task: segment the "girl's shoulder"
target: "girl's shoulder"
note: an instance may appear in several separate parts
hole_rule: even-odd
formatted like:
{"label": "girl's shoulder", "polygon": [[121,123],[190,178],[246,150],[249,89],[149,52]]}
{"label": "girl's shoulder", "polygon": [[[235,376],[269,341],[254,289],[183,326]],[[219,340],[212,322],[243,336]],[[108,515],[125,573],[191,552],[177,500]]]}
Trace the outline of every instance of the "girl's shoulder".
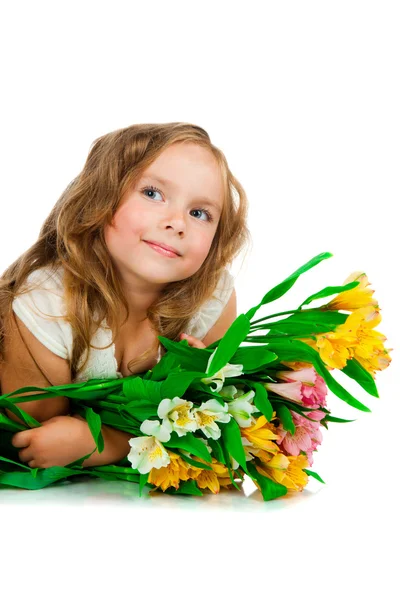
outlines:
{"label": "girl's shoulder", "polygon": [[12,308],[15,313],[38,339],[52,351],[63,358],[69,358],[72,346],[72,333],[70,324],[66,320],[66,311],[64,301],[62,267],[41,267],[31,272],[12,302]]}

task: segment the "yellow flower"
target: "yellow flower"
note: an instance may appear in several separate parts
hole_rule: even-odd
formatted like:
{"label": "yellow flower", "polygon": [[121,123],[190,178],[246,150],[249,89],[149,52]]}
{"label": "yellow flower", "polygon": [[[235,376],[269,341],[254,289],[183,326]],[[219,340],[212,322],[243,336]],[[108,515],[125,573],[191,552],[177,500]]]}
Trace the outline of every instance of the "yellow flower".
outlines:
{"label": "yellow flower", "polygon": [[[200,489],[204,489],[208,488],[211,492],[215,494],[220,492],[220,488],[221,486],[229,488],[232,484],[229,476],[229,472],[226,466],[218,462],[213,456],[211,466],[212,470],[202,469],[195,469],[191,474],[192,478],[196,480],[197,484]],[[199,462],[203,462],[201,458]]]}
{"label": "yellow flower", "polygon": [[188,473],[189,478],[195,480],[199,488],[204,489],[208,488],[208,489],[215,494],[220,492],[220,486],[229,487],[232,485],[227,467],[212,457],[212,463],[208,463],[199,457],[195,456],[196,462],[201,462],[210,466],[211,466],[211,469],[203,469],[190,465],[189,464]]}
{"label": "yellow flower", "polygon": [[308,461],[306,456],[301,454],[297,456],[286,456],[280,453],[279,453],[267,462],[262,461],[262,465],[256,464],[256,468],[259,473],[283,485],[290,490],[301,491],[308,484],[308,475],[302,470],[309,466]]}
{"label": "yellow flower", "polygon": [[372,306],[379,309],[378,302],[372,297],[375,290],[367,289],[370,284],[365,273],[361,272],[353,272],[345,281],[343,285],[355,281],[360,281],[359,285],[350,290],[339,293],[335,298],[323,307],[324,310],[346,310],[350,311],[367,306]]}
{"label": "yellow flower", "polygon": [[188,468],[188,464],[184,462],[180,456],[170,450],[167,450],[170,460],[168,465],[157,469],[153,467],[149,473],[148,482],[158,487],[151,489],[153,493],[159,486],[164,492],[168,487],[172,486],[178,489],[180,481],[184,481],[189,479]]}
{"label": "yellow flower", "polygon": [[339,326],[334,331],[316,335],[316,340],[306,339],[301,340],[311,346],[318,351],[323,361],[328,367],[341,369],[346,365],[348,360],[354,357],[373,377],[376,370],[382,370],[390,364],[391,359],[383,344],[387,337],[372,329],[381,322],[381,316],[378,309],[371,304],[355,310],[349,315],[344,323]]}
{"label": "yellow flower", "polygon": [[341,369],[346,365],[348,360],[352,357],[351,347],[356,342],[356,336],[345,335],[344,331],[338,331],[338,327],[335,331],[316,335],[316,340],[310,339],[302,339],[303,342],[317,350],[322,360],[328,367],[333,368]]}
{"label": "yellow flower", "polygon": [[181,457],[169,449],[168,452],[171,461],[167,466],[157,469],[153,468],[149,473],[148,482],[156,486],[149,491],[154,493],[159,487],[163,491],[172,486],[178,489],[181,481],[186,481],[192,479],[196,480],[198,487],[202,489],[208,488],[212,493],[219,493],[220,486],[227,487],[232,485],[227,468],[212,456],[212,464],[208,463],[199,457],[195,457],[196,461],[208,464],[212,470],[202,469],[185,462]]}
{"label": "yellow flower", "polygon": [[357,310],[350,315],[346,322],[349,321],[351,326],[356,328],[357,334],[357,343],[353,348],[353,354],[355,359],[374,377],[376,371],[381,371],[388,367],[391,361],[389,351],[384,347],[383,342],[387,339],[384,335],[372,329],[381,322],[381,316],[379,312],[371,306],[367,306]]}
{"label": "yellow flower", "polygon": [[254,425],[245,428],[241,428],[241,435],[249,440],[254,447],[275,453],[275,452],[279,451],[279,447],[271,440],[276,440],[281,437],[277,432],[276,428],[272,423],[268,422],[265,416],[261,415],[256,421]]}

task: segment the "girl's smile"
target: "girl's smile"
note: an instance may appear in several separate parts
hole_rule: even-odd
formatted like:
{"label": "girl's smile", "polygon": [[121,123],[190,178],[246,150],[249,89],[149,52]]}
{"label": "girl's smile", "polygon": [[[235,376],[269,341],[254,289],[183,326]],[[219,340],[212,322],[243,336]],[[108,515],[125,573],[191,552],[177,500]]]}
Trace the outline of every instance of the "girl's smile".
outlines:
{"label": "girl's smile", "polygon": [[172,258],[177,258],[181,255],[173,251],[167,249],[157,244],[154,244],[145,240],[144,240],[146,244],[157,252],[164,256]]}

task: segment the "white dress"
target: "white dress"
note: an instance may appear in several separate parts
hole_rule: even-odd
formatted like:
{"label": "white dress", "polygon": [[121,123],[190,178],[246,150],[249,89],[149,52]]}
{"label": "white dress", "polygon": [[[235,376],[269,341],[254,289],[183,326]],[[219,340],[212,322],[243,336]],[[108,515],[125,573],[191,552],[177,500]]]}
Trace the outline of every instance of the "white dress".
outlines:
{"label": "white dress", "polygon": [[[21,294],[14,299],[12,306],[15,313],[40,342],[57,355],[65,359],[71,359],[73,338],[71,325],[63,318],[66,312],[63,297],[62,273],[63,267],[59,267],[55,273],[51,274],[51,268],[41,268],[34,271],[28,276],[28,284],[34,283],[40,286],[30,292]],[[105,348],[112,340],[112,333],[105,318],[92,338],[91,344],[105,349],[90,348],[89,358],[84,370],[78,374],[72,382],[85,381],[95,378],[123,378],[122,373],[118,371],[118,366],[115,354],[115,344]],[[192,318],[185,332],[201,340],[217,321],[228,301],[234,288],[234,279],[229,271],[225,269],[215,290],[213,296],[202,305],[200,309]],[[60,317],[55,320],[47,319],[46,315]],[[161,356],[161,345],[159,345],[158,360]],[[79,367],[83,362],[83,357],[81,357]]]}

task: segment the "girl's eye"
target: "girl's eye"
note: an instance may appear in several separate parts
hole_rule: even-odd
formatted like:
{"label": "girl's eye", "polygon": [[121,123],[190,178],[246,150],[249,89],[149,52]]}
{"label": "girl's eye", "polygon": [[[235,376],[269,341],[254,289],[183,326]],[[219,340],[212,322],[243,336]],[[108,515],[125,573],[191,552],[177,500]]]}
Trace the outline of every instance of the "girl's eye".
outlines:
{"label": "girl's eye", "polygon": [[[199,208],[201,209],[193,209],[192,212],[202,212],[206,214],[207,216],[208,222],[214,221],[213,217],[210,212],[206,209]],[[157,192],[157,193],[162,194],[162,193],[159,189],[154,186],[149,186],[141,190],[142,194],[143,193],[147,191],[151,191],[152,193]],[[151,198],[152,199],[154,198],[150,196],[146,196]]]}

